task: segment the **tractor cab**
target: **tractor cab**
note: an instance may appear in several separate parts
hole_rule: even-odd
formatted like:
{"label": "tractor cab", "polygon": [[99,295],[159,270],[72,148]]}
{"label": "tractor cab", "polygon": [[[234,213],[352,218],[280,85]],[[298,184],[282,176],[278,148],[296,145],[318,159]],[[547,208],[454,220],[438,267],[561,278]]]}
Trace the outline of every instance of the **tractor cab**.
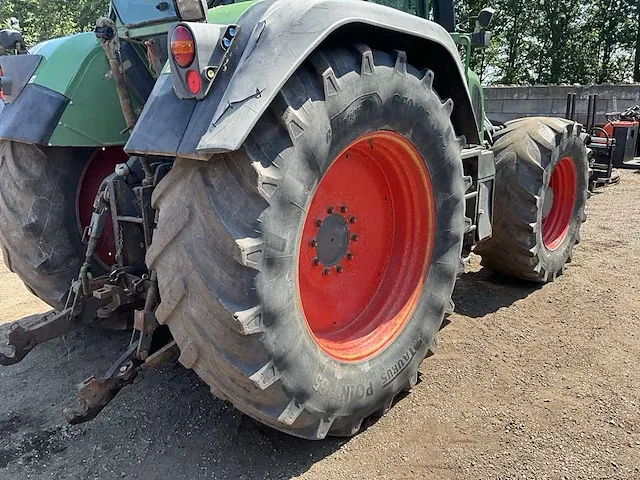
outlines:
{"label": "tractor cab", "polygon": [[119,21],[124,25],[145,25],[156,23],[168,22],[177,20],[177,17],[174,3],[170,1],[160,1],[112,0],[112,8]]}

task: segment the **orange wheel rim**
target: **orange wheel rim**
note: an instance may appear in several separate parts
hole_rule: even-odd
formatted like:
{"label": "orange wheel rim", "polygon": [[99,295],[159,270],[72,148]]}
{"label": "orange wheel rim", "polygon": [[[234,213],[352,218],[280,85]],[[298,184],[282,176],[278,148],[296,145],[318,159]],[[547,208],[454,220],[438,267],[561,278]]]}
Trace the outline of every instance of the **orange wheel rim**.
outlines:
{"label": "orange wheel rim", "polygon": [[[549,183],[545,197],[551,192],[551,205],[549,211],[543,214],[542,225],[542,232],[543,242],[546,248],[551,251],[555,250],[562,244],[566,237],[572,220],[577,190],[577,172],[575,164],[571,157],[567,156],[562,158],[554,168]],[[544,201],[548,201],[546,197]]]}
{"label": "orange wheel rim", "polygon": [[298,279],[300,300],[307,324],[316,343],[331,357],[344,361],[360,361],[375,355],[389,345],[406,324],[414,311],[423,289],[431,259],[435,235],[435,202],[429,174],[422,157],[408,139],[398,134],[387,131],[376,131],[360,137],[345,148],[335,159],[319,183],[311,201],[303,227],[299,249]]}

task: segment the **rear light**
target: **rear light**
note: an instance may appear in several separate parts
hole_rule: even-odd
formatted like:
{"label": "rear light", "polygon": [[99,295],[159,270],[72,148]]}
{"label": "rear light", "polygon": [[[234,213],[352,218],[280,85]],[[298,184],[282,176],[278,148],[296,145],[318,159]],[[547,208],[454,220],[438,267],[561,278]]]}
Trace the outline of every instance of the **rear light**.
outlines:
{"label": "rear light", "polygon": [[[174,0],[174,5],[175,5],[177,14],[182,21],[195,22],[205,21],[207,14],[207,4],[216,3],[226,3],[224,2],[210,2],[212,1],[205,2],[202,0]],[[225,2],[229,4],[234,2]]]}
{"label": "rear light", "polygon": [[171,53],[176,63],[182,68],[187,68],[192,64],[195,58],[195,41],[193,35],[189,29],[183,26],[178,26],[173,31],[170,44]]}
{"label": "rear light", "polygon": [[179,99],[194,99],[201,100],[206,97],[217,77],[228,61],[229,56],[240,27],[234,24],[230,25],[222,25],[199,23],[186,23],[175,25],[168,35],[168,49],[170,53],[170,70],[174,92]]}
{"label": "rear light", "polygon": [[186,76],[186,80],[187,86],[190,92],[195,95],[199,93],[201,89],[202,83],[201,78],[199,73],[194,70],[189,70]]}

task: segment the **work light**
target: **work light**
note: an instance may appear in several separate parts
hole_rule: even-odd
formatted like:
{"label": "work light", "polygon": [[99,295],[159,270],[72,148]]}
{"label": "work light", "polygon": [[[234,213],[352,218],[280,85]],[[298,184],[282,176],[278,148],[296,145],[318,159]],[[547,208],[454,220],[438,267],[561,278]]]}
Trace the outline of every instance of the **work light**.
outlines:
{"label": "work light", "polygon": [[208,9],[206,0],[173,0],[178,17],[183,21],[194,22],[199,22],[206,19]]}

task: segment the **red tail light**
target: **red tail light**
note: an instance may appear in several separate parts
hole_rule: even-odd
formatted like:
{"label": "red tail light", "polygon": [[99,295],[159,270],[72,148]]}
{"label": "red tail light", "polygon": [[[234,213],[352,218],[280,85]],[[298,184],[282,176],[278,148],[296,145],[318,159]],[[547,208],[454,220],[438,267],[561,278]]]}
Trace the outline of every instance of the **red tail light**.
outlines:
{"label": "red tail light", "polygon": [[189,70],[186,76],[186,80],[187,86],[190,92],[195,95],[199,93],[201,89],[202,83],[200,75],[194,70]]}
{"label": "red tail light", "polygon": [[171,53],[176,63],[183,68],[188,68],[193,62],[195,58],[195,41],[193,35],[189,29],[183,26],[178,26],[173,31],[171,38]]}

